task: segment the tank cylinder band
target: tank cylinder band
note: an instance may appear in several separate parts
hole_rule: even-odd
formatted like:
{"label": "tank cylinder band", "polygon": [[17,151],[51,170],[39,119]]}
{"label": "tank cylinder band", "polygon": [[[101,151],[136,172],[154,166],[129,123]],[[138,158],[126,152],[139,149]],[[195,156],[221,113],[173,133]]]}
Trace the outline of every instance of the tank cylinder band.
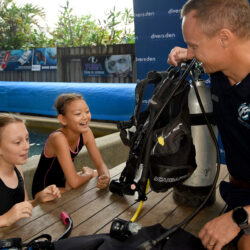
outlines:
{"label": "tank cylinder band", "polygon": [[[206,121],[202,113],[198,114],[190,114],[190,122],[192,126],[199,125],[205,125],[206,123]],[[206,115],[210,124],[215,125],[215,121],[213,115],[213,113],[206,113]]]}

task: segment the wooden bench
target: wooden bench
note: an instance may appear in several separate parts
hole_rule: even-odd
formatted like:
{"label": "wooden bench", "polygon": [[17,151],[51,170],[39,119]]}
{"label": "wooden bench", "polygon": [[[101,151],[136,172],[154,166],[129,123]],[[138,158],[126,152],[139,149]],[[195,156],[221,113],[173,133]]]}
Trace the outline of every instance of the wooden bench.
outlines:
{"label": "wooden bench", "polygon": [[[127,220],[131,219],[138,207],[139,202],[136,202],[134,196],[127,196],[121,197],[108,191],[108,189],[100,190],[96,188],[96,180],[94,179],[87,184],[77,189],[65,193],[61,199],[44,204],[37,205],[33,210],[33,214],[31,218],[21,220],[11,227],[0,229],[0,239],[6,238],[21,237],[24,242],[28,242],[35,237],[44,233],[52,235],[53,241],[65,231],[65,227],[60,219],[60,212],[65,211],[71,216],[74,226],[72,231],[70,237],[82,235],[86,235],[104,233],[109,233],[112,220],[116,217]],[[137,220],[142,226],[148,226],[161,223],[163,227],[168,228],[182,221],[193,211],[193,208],[177,205],[172,198],[172,188],[164,193],[157,193],[150,191],[147,196],[148,200],[144,202],[141,212]],[[198,232],[207,221],[219,215],[223,209],[225,205],[216,188],[216,202],[212,205],[205,208],[185,227],[185,230],[197,236]],[[111,178],[118,178],[121,172],[124,167],[124,163],[110,170]],[[222,180],[227,179],[228,175],[226,167],[222,164],[218,183]],[[231,245],[223,248],[226,249],[234,249]]]}

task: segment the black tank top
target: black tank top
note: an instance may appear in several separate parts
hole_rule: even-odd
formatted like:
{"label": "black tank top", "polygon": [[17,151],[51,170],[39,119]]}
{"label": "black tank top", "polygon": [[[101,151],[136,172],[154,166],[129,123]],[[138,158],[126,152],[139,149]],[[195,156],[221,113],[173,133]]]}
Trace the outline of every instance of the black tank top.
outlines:
{"label": "black tank top", "polygon": [[[58,187],[65,187],[65,177],[57,157],[46,157],[45,152],[44,154],[45,150],[46,144],[45,145],[43,151],[41,155],[40,160],[33,179],[32,188],[32,196],[34,197],[37,192],[39,192],[48,186],[54,184]],[[73,162],[75,160],[74,159],[78,154],[84,145],[82,134],[80,134],[78,144],[74,152],[70,149],[69,148],[71,156]],[[58,130],[53,133],[57,132],[61,132],[63,131]]]}
{"label": "black tank top", "polygon": [[17,175],[18,180],[18,184],[16,188],[13,189],[6,186],[2,180],[1,178],[0,181],[0,194],[1,198],[0,207],[0,215],[2,215],[8,211],[10,209],[17,203],[22,202],[25,200],[24,183],[23,179],[20,173],[16,167],[14,169]]}

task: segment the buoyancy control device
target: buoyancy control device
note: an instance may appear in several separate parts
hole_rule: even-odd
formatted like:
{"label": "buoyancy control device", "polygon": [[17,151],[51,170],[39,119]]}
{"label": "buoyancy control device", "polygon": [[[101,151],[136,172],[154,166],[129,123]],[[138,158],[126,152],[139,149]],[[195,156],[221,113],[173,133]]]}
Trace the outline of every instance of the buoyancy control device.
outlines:
{"label": "buoyancy control device", "polygon": [[[136,217],[138,216],[141,206],[146,199],[147,189],[150,182],[151,190],[158,192],[164,192],[170,188],[179,186],[186,182],[197,168],[195,148],[193,142],[191,134],[190,117],[196,120],[197,116],[191,117],[188,107],[188,95],[190,88],[189,79],[192,84],[202,116],[202,125],[206,124],[210,135],[215,147],[217,159],[216,172],[213,179],[209,178],[209,190],[206,190],[206,195],[200,201],[200,196],[193,212],[189,215],[180,223],[168,229],[161,235],[153,240],[149,239],[136,248],[139,249],[149,249],[153,248],[161,242],[168,239],[183,226],[189,223],[202,208],[206,205],[213,194],[215,189],[219,174],[220,166],[220,152],[216,136],[211,124],[211,113],[207,115],[197,89],[196,83],[203,70],[200,63],[193,59],[192,61],[186,62],[176,67],[170,66],[166,72],[149,72],[146,78],[138,83],[135,91],[136,101],[134,113],[129,122],[120,122],[117,127],[121,130],[120,135],[124,144],[130,147],[129,155],[128,159],[119,179],[111,181],[109,188],[111,192],[121,195],[134,195],[137,191],[140,205],[132,219],[128,223],[134,223]],[[154,84],[154,91],[147,107],[145,111],[141,111],[142,100],[147,84]],[[122,229],[126,228],[121,220],[116,219],[111,226],[110,235],[112,237],[113,224],[123,224],[116,228],[114,236],[127,235],[131,235],[131,232],[119,233]]]}
{"label": "buoyancy control device", "polygon": [[[135,92],[136,103],[134,113],[129,122],[119,122],[118,127],[121,131],[120,135],[123,142],[130,147],[129,157],[119,179],[111,181],[110,186],[110,191],[122,195],[132,195],[138,192],[138,201],[142,201],[146,200],[145,190],[148,178],[152,190],[156,192],[165,192],[170,188],[186,180],[193,173],[196,168],[195,153],[195,149],[192,138],[188,105],[188,96],[190,85],[187,79],[188,74],[198,66],[197,62],[194,58],[191,62],[182,64],[182,66],[176,67],[170,66],[167,71],[161,72],[153,71],[148,73],[146,78],[137,84]],[[154,84],[154,91],[146,109],[143,111],[141,110],[143,95],[148,84]]]}

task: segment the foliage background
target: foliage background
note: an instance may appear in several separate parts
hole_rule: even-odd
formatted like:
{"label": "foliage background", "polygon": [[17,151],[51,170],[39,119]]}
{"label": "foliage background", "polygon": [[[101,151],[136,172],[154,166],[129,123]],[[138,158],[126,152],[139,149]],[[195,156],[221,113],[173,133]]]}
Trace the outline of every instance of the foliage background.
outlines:
{"label": "foliage background", "polygon": [[132,14],[132,10],[127,8],[123,11],[117,11],[115,7],[108,11],[104,20],[96,20],[90,15],[77,16],[72,14],[72,9],[68,0],[65,1],[65,5],[61,7],[60,12],[56,26],[51,31],[48,27],[46,30],[39,25],[39,19],[46,18],[44,9],[38,6],[34,6],[33,4],[26,4],[22,7],[18,6],[14,0],[0,0],[0,50],[37,48],[50,47],[75,47],[84,46],[107,45],[114,44],[135,43],[134,29],[130,27],[134,23],[134,18]]}

